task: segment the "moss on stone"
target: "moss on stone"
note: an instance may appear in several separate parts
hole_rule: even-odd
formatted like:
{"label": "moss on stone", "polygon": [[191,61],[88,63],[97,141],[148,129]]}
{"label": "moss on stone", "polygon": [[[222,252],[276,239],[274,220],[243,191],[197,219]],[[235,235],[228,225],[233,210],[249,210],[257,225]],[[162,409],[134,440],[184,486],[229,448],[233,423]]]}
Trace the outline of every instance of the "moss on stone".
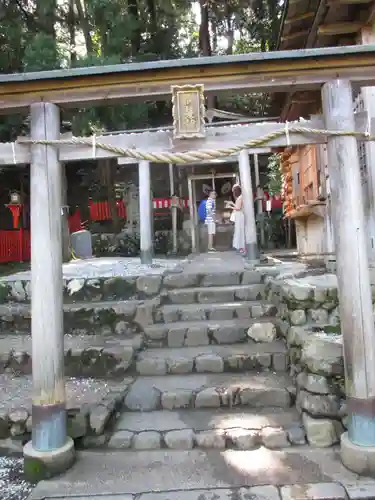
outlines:
{"label": "moss on stone", "polygon": [[328,325],[323,327],[324,332],[330,334],[340,334],[341,332],[341,328],[340,324],[336,325]]}
{"label": "moss on stone", "polygon": [[2,283],[0,283],[0,304],[6,303],[9,296],[10,287],[6,284]]}
{"label": "moss on stone", "polygon": [[110,278],[105,281],[103,287],[103,298],[106,300],[128,300],[136,298],[136,293],[135,278],[128,278],[116,277],[114,278]]}
{"label": "moss on stone", "polygon": [[46,466],[41,460],[34,458],[29,457],[25,457],[24,464],[24,472],[26,479],[32,483],[37,483],[42,480],[49,479],[51,476],[50,472]]}
{"label": "moss on stone", "polygon": [[101,325],[102,326],[107,325],[112,327],[115,324],[118,317],[116,313],[113,309],[102,309],[95,312],[95,317],[96,323]]}

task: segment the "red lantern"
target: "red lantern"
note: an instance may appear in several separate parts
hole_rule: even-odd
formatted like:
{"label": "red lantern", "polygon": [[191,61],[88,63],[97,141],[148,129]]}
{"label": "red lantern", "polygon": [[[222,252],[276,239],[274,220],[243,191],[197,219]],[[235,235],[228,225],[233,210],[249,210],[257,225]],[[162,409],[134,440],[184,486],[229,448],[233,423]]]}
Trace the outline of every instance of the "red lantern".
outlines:
{"label": "red lantern", "polygon": [[19,222],[22,210],[22,205],[20,204],[10,204],[6,205],[10,210],[12,214],[13,218],[13,228],[16,229],[19,227]]}
{"label": "red lantern", "polygon": [[10,196],[11,203],[6,205],[10,210],[12,214],[13,220],[13,229],[18,229],[19,243],[19,258],[22,263],[23,260],[23,231],[22,227],[19,228],[20,222],[20,217],[22,212],[23,206],[21,202],[21,197],[17,192],[13,192]]}

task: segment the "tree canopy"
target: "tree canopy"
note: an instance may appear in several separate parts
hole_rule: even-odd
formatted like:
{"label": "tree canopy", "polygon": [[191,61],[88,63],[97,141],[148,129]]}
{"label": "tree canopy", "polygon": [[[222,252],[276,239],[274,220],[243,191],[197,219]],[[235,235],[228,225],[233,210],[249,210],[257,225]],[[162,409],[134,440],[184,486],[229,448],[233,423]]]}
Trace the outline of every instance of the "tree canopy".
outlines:
{"label": "tree canopy", "polygon": [[[271,50],[275,47],[282,3],[274,0],[44,0],[2,0],[0,7],[0,73],[7,73],[46,70],[61,68],[213,55],[218,54],[232,54]],[[83,134],[105,130],[125,129],[163,125],[171,122],[170,104],[163,102],[148,102],[143,104],[99,107],[64,112],[63,123],[75,133]],[[230,111],[249,113],[256,116],[267,111],[268,99],[266,95],[247,95],[229,97],[214,104]],[[25,117],[10,116],[0,119],[0,141],[9,140],[27,130],[28,123]]]}

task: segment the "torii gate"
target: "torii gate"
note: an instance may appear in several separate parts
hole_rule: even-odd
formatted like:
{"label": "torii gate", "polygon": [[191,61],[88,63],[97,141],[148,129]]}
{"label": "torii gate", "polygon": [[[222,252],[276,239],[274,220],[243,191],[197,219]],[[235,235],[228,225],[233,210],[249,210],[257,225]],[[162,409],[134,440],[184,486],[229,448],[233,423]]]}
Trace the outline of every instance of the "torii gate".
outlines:
{"label": "torii gate", "polygon": [[[363,86],[375,86],[375,46],[358,46],[179,60],[13,75],[0,75],[0,104],[2,112],[31,110],[31,143],[0,144],[0,164],[31,163],[32,331],[33,380],[34,384],[32,441],[24,447],[25,462],[39,460],[49,475],[61,473],[74,463],[74,443],[66,434],[62,299],[61,216],[61,162],[94,157],[128,157],[139,162],[141,199],[150,199],[150,162],[183,163],[236,154],[239,158],[241,180],[244,190],[245,214],[249,228],[253,228],[254,220],[248,148],[273,147],[318,143],[327,143],[335,237],[342,331],[343,335],[349,421],[348,432],[341,436],[341,455],[343,463],[353,471],[375,473],[375,340],[359,165],[356,137],[375,139],[369,135],[367,117],[355,117],[352,108],[352,83]],[[312,89],[321,88],[324,117],[286,125],[271,123],[205,129],[203,113],[197,106],[189,110],[191,128],[182,132],[191,138],[180,139],[169,131],[69,139],[61,142],[59,106],[76,106],[137,97],[144,99],[171,98],[171,85],[204,85],[205,94],[230,90],[239,92]],[[141,221],[143,237],[142,252],[147,260],[150,250],[150,216],[146,214]],[[257,258],[257,245],[251,230],[247,245],[255,263]],[[197,100],[202,103],[202,92]]]}

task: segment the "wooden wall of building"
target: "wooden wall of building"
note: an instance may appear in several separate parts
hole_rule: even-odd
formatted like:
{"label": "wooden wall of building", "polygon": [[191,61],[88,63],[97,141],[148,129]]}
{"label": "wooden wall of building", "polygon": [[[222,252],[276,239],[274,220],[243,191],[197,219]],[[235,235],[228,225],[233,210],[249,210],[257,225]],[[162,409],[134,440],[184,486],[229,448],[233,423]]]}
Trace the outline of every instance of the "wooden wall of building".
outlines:
{"label": "wooden wall of building", "polygon": [[319,193],[319,183],[317,161],[317,151],[316,146],[312,145],[298,148],[291,158],[293,174],[293,196],[296,208],[309,202],[317,200]]}

